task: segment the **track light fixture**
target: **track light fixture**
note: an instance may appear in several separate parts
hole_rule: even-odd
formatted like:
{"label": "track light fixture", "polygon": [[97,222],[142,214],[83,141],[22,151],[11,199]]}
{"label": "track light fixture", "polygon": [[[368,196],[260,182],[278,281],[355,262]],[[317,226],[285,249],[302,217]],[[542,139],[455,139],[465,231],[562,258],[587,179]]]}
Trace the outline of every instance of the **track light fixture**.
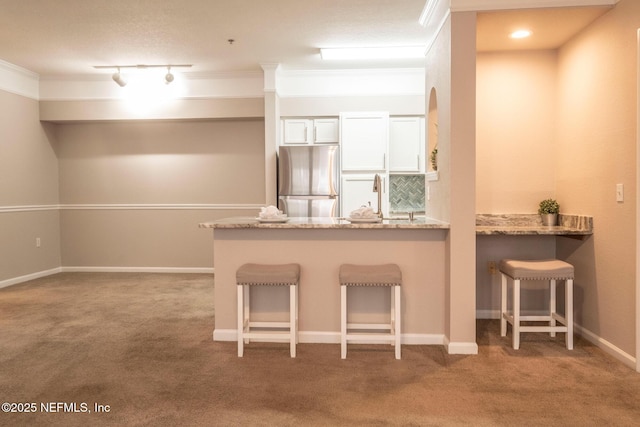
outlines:
{"label": "track light fixture", "polygon": [[117,72],[112,75],[112,79],[121,87],[122,87],[126,86],[127,82],[125,78],[121,75],[119,66],[117,69]]}
{"label": "track light fixture", "polygon": [[171,68],[182,67],[192,67],[192,64],[178,64],[156,65],[151,65],[140,64],[134,65],[94,66],[94,68],[99,69],[115,69],[117,70],[112,76],[113,81],[117,83],[121,87],[127,86],[127,81],[125,77],[121,73],[121,68],[132,68],[140,70],[151,68],[166,68],[168,73],[164,76],[165,84],[169,84],[174,81],[175,77],[171,72]]}

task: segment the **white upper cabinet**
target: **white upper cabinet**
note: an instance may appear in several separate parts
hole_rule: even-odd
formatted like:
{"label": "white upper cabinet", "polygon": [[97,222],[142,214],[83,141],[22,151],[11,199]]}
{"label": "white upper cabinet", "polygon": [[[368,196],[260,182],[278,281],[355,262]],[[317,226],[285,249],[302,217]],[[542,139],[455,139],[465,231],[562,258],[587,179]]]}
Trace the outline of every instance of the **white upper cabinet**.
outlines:
{"label": "white upper cabinet", "polygon": [[389,168],[390,172],[405,172],[422,173],[425,169],[424,147],[425,143],[424,132],[424,119],[420,117],[392,117],[389,121]]}
{"label": "white upper cabinet", "polygon": [[339,122],[338,118],[330,118],[314,119],[301,118],[297,119],[287,119],[283,120],[283,144],[337,144],[339,141]]}
{"label": "white upper cabinet", "polygon": [[388,125],[389,117],[387,112],[364,112],[360,113],[340,113],[340,135],[342,160],[342,171],[379,171],[386,172],[387,166],[387,151],[389,138]]}
{"label": "white upper cabinet", "polygon": [[324,118],[322,119],[314,119],[313,122],[314,138],[314,142],[319,144],[322,143],[339,143],[339,118]]}
{"label": "white upper cabinet", "polygon": [[283,140],[284,144],[304,144],[308,143],[308,129],[312,122],[312,120],[304,119],[287,119],[283,121]]}

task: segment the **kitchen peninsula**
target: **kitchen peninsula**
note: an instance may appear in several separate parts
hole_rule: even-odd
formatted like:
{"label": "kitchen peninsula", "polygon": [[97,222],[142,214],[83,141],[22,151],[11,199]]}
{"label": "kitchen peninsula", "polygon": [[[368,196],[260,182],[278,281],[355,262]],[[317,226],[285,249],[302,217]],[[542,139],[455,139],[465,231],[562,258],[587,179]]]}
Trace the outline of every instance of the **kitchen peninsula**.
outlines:
{"label": "kitchen peninsula", "polygon": [[[236,337],[236,293],[235,274],[238,267],[247,262],[262,263],[299,263],[301,267],[299,295],[299,342],[339,343],[340,297],[338,270],[342,263],[367,264],[397,263],[401,269],[403,277],[402,296],[402,332],[404,344],[445,344],[445,284],[446,240],[450,225],[433,219],[417,218],[413,220],[384,219],[381,223],[354,223],[338,218],[292,218],[282,223],[261,223],[255,218],[241,217],[200,224],[201,228],[212,228],[214,241],[215,297],[215,327],[212,338],[217,341],[234,341]],[[351,289],[350,306],[357,322],[380,321],[388,312],[389,296],[385,289]],[[252,299],[252,313],[266,321],[271,316],[287,313],[288,307],[288,289],[268,289],[268,293]],[[265,289],[255,289],[251,292],[259,292]]]}

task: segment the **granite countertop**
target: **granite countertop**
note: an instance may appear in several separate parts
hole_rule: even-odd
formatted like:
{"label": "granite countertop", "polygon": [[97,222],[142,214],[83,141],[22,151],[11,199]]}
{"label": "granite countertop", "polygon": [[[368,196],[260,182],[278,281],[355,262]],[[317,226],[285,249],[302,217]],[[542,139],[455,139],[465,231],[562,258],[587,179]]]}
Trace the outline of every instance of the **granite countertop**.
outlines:
{"label": "granite countertop", "polygon": [[[261,222],[255,217],[237,217],[227,218],[216,221],[199,223],[199,227],[203,228],[224,229],[415,229],[442,229],[447,230],[451,227],[448,223],[422,216],[416,216],[413,221],[401,218],[384,219],[381,223],[353,223],[344,218],[322,217],[289,217],[286,222]],[[593,218],[588,216],[559,214],[559,226],[543,226],[538,214],[477,214],[476,219],[476,235],[534,235],[587,236],[593,234]]]}
{"label": "granite countertop", "polygon": [[211,222],[200,223],[199,227],[203,228],[226,229],[415,229],[449,229],[449,224],[434,219],[422,217],[417,217],[412,221],[397,218],[389,219],[384,219],[379,223],[352,223],[344,218],[320,217],[291,217],[285,222],[274,223],[272,222],[259,222],[256,217],[233,217]]}
{"label": "granite countertop", "polygon": [[559,215],[559,226],[543,226],[539,214],[478,214],[476,217],[476,235],[553,235],[576,236],[585,236],[593,234],[593,218],[588,216],[564,214]]}

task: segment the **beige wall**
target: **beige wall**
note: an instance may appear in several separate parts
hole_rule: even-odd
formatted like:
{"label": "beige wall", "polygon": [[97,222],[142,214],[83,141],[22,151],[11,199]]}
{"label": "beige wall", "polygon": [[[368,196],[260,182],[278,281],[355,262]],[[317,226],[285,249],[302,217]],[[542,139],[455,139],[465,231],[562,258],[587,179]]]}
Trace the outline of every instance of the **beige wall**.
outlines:
{"label": "beige wall", "polygon": [[338,116],[341,112],[354,111],[388,111],[390,115],[425,115],[425,99],[424,95],[398,95],[396,96],[344,96],[340,97],[336,96],[328,97],[298,97],[280,98],[281,116]]}
{"label": "beige wall", "polygon": [[0,206],[49,205],[58,203],[57,163],[55,154],[50,141],[52,136],[51,127],[43,127],[38,120],[38,101],[6,92],[0,91],[0,147],[1,151],[0,160]]}
{"label": "beige wall", "polygon": [[[640,3],[635,0],[621,0],[613,10],[602,17],[559,51],[558,146],[556,152],[557,195],[565,211],[594,215],[594,236],[587,243],[579,245],[567,239],[558,242],[558,254],[576,265],[576,288],[583,296],[577,303],[577,320],[583,327],[631,355],[635,354],[635,273],[636,251],[635,231],[636,201],[636,132],[637,60],[636,35],[639,25]],[[615,197],[615,186],[618,182],[625,185],[625,202],[617,203]]]}
{"label": "beige wall", "polygon": [[[556,164],[555,160],[557,124],[557,52],[553,50],[477,53],[477,75],[476,206],[477,213],[535,213],[540,200],[556,196]],[[476,303],[476,313],[479,318],[498,318],[500,302],[500,274],[490,274],[488,262],[498,263],[501,258],[543,259],[556,257],[555,238],[544,236],[477,236],[476,275],[477,292]],[[549,294],[539,286],[529,286],[523,302],[523,310],[543,311]],[[561,198],[562,212],[568,212]]]}
{"label": "beige wall", "polygon": [[536,213],[540,200],[555,196],[556,165],[555,160],[557,115],[556,110],[557,82],[557,51],[545,51],[482,53],[477,54],[477,142],[476,187],[477,191],[476,208],[477,213]]}
{"label": "beige wall", "polygon": [[[49,127],[42,126],[38,120],[38,102],[28,98],[0,91],[0,171],[0,281],[32,274],[56,268],[60,266],[59,231],[58,212],[55,208],[58,202],[57,160],[50,141],[52,137]],[[36,237],[40,237],[41,245],[38,249],[35,244]]]}
{"label": "beige wall", "polygon": [[[462,343],[475,343],[475,283],[475,127],[475,98],[476,88],[475,31],[476,13],[453,13],[446,20],[434,43],[429,47],[426,57],[426,94],[435,88],[438,112],[438,166],[439,180],[428,182],[430,197],[426,209],[429,216],[449,222],[451,226],[446,243],[447,248],[445,298],[445,333],[447,340],[455,346]],[[456,352],[450,345],[449,352]],[[430,99],[425,99],[427,106]]]}
{"label": "beige wall", "polygon": [[[594,235],[583,240],[557,238],[552,248],[546,238],[516,239],[479,237],[477,242],[478,308],[480,315],[490,313],[497,307],[496,291],[498,283],[487,271],[487,264],[511,253],[534,258],[553,256],[570,261],[576,268],[575,297],[575,319],[582,332],[594,340],[603,340],[614,354],[627,360],[635,354],[635,297],[636,145],[636,33],[639,26],[640,3],[630,0],[621,0],[618,5],[557,51],[486,53],[478,55],[477,213],[531,213],[536,211],[538,201],[549,196],[557,198],[564,213],[592,215],[594,219]],[[615,187],[618,182],[625,185],[625,203],[615,202]]]}
{"label": "beige wall", "polygon": [[[86,123],[56,125],[57,152],[59,163],[62,240],[62,266],[67,267],[212,267],[213,254],[210,233],[197,227],[198,223],[230,216],[257,214],[257,210],[237,210],[232,206],[264,204],[264,121],[260,119],[203,121]],[[207,205],[191,208],[187,205]]]}
{"label": "beige wall", "polygon": [[140,108],[127,101],[118,99],[46,100],[40,101],[40,120],[53,122],[137,120],[200,120],[241,118],[264,118],[264,107],[262,97],[244,98],[221,98],[193,99],[175,99],[165,103],[161,102],[154,104],[152,108]]}
{"label": "beige wall", "polygon": [[147,204],[263,203],[264,198],[264,120],[221,120],[216,121],[87,123],[57,125],[56,134],[60,173],[60,204],[120,203]]}

